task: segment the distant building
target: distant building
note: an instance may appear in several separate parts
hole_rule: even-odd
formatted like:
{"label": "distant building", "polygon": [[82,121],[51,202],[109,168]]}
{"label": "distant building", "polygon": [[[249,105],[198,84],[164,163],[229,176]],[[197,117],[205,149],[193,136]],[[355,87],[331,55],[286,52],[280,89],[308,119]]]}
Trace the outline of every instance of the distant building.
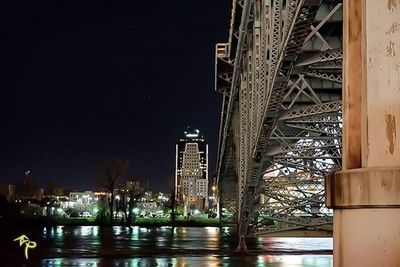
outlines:
{"label": "distant building", "polygon": [[68,188],[62,187],[55,187],[54,190],[53,194],[56,196],[69,196],[70,190]]}
{"label": "distant building", "polygon": [[15,197],[15,185],[3,183],[1,183],[0,186],[0,195],[4,195],[7,199],[8,202],[12,201]]}
{"label": "distant building", "polygon": [[130,180],[132,181],[127,181],[126,184],[126,188],[129,190],[137,190],[141,189],[140,182],[135,180]]}
{"label": "distant building", "polygon": [[146,191],[144,187],[142,186],[141,186],[140,182],[135,180],[130,180],[132,181],[128,181],[124,184],[115,185],[114,194],[118,199],[122,194],[122,196],[131,197],[138,197],[142,195]]}
{"label": "distant building", "polygon": [[200,134],[200,130],[189,128],[185,131],[183,136],[176,145],[176,157],[175,180],[175,192],[176,198],[179,203],[183,204],[185,212],[191,212],[195,210],[204,211],[208,205],[208,145]]}
{"label": "distant building", "polygon": [[93,192],[91,191],[84,191],[82,192],[70,192],[69,194],[69,198],[71,202],[77,202],[88,203],[90,199],[91,201],[93,197]]}
{"label": "distant building", "polygon": [[16,184],[12,191],[14,191],[13,196],[13,198],[21,200],[34,200],[41,201],[43,197],[44,193],[44,189],[36,185],[36,184],[32,175],[30,171],[26,171],[23,177],[22,181]]}

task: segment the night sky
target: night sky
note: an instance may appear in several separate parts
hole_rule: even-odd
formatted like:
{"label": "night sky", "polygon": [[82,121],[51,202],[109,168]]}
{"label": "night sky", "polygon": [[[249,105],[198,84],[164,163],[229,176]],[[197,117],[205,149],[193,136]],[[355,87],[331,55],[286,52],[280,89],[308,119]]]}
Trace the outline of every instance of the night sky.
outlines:
{"label": "night sky", "polygon": [[15,183],[21,179],[25,171],[30,170],[37,183],[45,187],[48,182],[78,190],[89,190],[101,185],[96,175],[101,159],[128,158],[131,164],[124,178],[134,178],[146,183],[147,178],[153,190],[166,192],[174,174],[175,156],[175,144],[188,125],[200,129],[210,146],[210,175],[215,169],[221,99],[221,95],[214,91],[214,47],[217,42],[226,42],[228,38],[231,2],[226,0],[178,1],[80,1],[76,0],[16,1],[1,1],[0,8],[0,120],[0,182]]}

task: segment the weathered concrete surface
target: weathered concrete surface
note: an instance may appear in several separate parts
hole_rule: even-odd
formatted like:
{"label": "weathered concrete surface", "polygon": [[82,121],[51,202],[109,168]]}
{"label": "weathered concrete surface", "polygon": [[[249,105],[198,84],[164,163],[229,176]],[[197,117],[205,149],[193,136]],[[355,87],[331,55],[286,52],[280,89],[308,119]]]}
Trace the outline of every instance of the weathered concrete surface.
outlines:
{"label": "weathered concrete surface", "polygon": [[400,20],[400,0],[344,0],[344,36],[343,131],[343,171],[326,179],[328,204],[334,207],[334,267],[355,267],[400,266],[400,207],[400,178],[399,174],[400,162]]}
{"label": "weathered concrete surface", "polygon": [[400,167],[395,168],[391,167],[387,167],[385,168],[361,168],[338,172],[326,179],[326,190],[331,193],[330,198],[325,199],[328,207],[337,208],[350,208],[395,207],[400,207]]}
{"label": "weathered concrete surface", "polygon": [[396,267],[400,266],[400,214],[399,209],[338,209],[334,211],[334,266],[341,267]]}
{"label": "weathered concrete surface", "polygon": [[400,29],[399,25],[400,21],[400,0],[379,1],[373,0],[366,0],[365,15],[365,22],[366,34],[365,38],[366,68],[366,77],[365,110],[364,118],[366,135],[363,157],[362,167],[400,166]]}

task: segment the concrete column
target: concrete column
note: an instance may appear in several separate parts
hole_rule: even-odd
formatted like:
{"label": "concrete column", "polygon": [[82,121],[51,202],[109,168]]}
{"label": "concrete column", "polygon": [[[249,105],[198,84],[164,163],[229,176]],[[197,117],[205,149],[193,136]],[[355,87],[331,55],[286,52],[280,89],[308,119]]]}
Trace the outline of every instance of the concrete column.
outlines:
{"label": "concrete column", "polygon": [[[240,235],[239,238],[239,242],[238,246],[235,251],[235,252],[240,253],[244,253],[242,254],[248,253],[248,250],[246,244],[246,240],[244,235]],[[239,227],[238,228],[239,230]]]}
{"label": "concrete column", "polygon": [[343,72],[344,76],[343,91],[343,170],[326,179],[326,197],[328,206],[334,208],[334,267],[355,267],[400,266],[400,0],[344,0],[344,59]]}

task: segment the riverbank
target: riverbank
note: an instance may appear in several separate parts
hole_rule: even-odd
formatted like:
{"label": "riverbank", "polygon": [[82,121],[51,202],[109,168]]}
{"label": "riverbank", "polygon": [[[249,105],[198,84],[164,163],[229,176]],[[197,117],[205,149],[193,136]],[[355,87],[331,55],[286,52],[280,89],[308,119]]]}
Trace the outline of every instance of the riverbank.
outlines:
{"label": "riverbank", "polygon": [[[61,225],[70,226],[116,226],[127,225],[120,219],[115,219],[112,224],[108,223],[100,223],[96,220],[91,218],[52,218],[40,217],[38,218],[19,218],[7,220],[2,222],[1,224],[10,225],[23,225],[46,226],[57,226]],[[177,218],[174,223],[168,218],[137,218],[130,226],[154,227],[163,226],[172,226],[199,227],[204,227],[211,226],[216,227],[220,226],[220,221],[216,218],[194,218]]]}

